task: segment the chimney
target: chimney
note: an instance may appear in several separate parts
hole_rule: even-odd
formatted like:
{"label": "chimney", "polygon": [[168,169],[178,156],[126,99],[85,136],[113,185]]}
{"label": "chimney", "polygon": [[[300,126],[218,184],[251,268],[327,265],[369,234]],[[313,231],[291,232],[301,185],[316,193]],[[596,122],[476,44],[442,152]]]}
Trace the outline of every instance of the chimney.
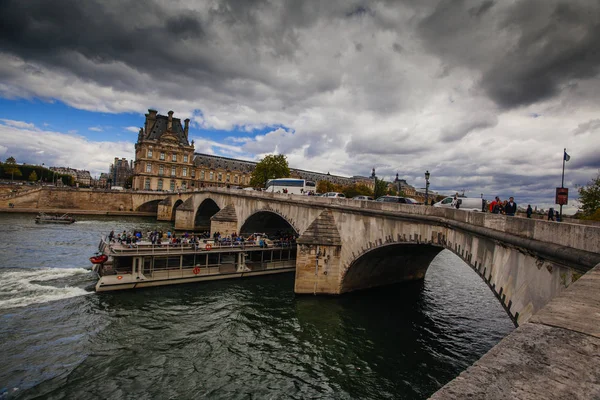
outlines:
{"label": "chimney", "polygon": [[184,135],[187,142],[188,139],[189,125],[190,119],[188,118],[187,117],[184,121],[185,125],[184,126]]}
{"label": "chimney", "polygon": [[151,131],[154,126],[156,120],[157,112],[157,111],[152,109],[148,109],[148,114],[145,114],[146,119],[144,133],[145,131],[146,135]]}
{"label": "chimney", "polygon": [[173,111],[169,111],[168,114],[168,118],[167,131],[172,131],[172,127],[173,113],[174,113]]}

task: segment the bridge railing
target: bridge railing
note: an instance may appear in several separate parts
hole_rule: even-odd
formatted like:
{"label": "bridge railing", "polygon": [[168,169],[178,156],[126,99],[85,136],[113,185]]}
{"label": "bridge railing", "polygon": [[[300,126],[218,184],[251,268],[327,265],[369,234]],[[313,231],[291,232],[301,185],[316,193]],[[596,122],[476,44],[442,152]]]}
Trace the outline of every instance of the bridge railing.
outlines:
{"label": "bridge railing", "polygon": [[331,208],[339,211],[356,212],[368,214],[375,216],[405,218],[427,220],[431,223],[441,223],[445,220],[458,222],[473,226],[485,228],[533,240],[570,247],[595,253],[600,253],[600,227],[562,222],[558,222],[495,214],[460,210],[420,205],[410,205],[369,201],[363,201],[340,198],[327,198],[314,196],[286,194],[211,187],[202,189],[198,193],[212,193],[258,199],[267,199],[278,202],[294,203],[299,206]]}

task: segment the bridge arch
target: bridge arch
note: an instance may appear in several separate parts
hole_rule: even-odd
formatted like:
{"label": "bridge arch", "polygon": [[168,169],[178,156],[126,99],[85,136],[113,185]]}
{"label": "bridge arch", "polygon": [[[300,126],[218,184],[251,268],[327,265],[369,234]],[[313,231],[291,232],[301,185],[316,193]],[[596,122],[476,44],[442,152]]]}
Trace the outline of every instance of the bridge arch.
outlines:
{"label": "bridge arch", "polygon": [[205,198],[202,202],[196,211],[194,218],[194,230],[210,231],[211,217],[218,213],[221,209],[218,205],[214,200],[210,198]]}
{"label": "bridge arch", "polygon": [[295,235],[299,234],[298,230],[284,215],[272,210],[262,209],[260,210],[256,210],[246,218],[239,230],[239,234],[247,236],[248,235],[257,232],[265,233],[269,236],[273,236],[279,232],[283,233],[292,231]]}
{"label": "bridge arch", "polygon": [[176,210],[180,205],[184,203],[185,202],[181,199],[177,199],[172,208],[171,217],[171,221],[175,221],[176,214]]}
{"label": "bridge arch", "polygon": [[149,201],[142,204],[137,207],[136,211],[143,212],[147,212],[158,213],[158,209],[159,205],[163,199],[157,199],[155,200]]}
{"label": "bridge arch", "polygon": [[377,287],[406,281],[423,279],[432,261],[444,248],[438,245],[433,244],[402,242],[400,243],[385,243],[377,247],[370,248],[358,255],[343,272],[341,279],[341,293]]}

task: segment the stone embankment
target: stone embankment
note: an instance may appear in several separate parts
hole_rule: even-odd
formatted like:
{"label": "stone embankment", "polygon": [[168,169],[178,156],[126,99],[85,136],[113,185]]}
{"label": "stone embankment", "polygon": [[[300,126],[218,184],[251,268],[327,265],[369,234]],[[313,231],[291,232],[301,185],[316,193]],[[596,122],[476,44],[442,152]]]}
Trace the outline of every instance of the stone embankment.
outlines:
{"label": "stone embankment", "polygon": [[431,399],[437,400],[458,399],[587,399],[600,399],[600,263],[550,302],[527,322],[511,333],[473,365],[433,395]]}

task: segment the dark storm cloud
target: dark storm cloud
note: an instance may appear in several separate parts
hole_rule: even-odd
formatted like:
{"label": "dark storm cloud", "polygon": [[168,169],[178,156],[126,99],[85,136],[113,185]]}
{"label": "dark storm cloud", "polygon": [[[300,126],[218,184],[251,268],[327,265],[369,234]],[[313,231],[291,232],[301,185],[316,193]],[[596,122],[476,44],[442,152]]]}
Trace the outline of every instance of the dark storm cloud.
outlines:
{"label": "dark storm cloud", "polygon": [[512,4],[496,4],[484,2],[462,0],[451,2],[441,2],[433,12],[421,21],[419,31],[429,49],[440,55],[447,61],[452,60],[453,65],[470,67],[479,70],[482,74],[481,86],[492,100],[505,109],[529,104],[552,97],[560,92],[562,85],[568,84],[571,80],[592,78],[600,72],[600,3],[592,1],[532,0],[516,2]]}
{"label": "dark storm cloud", "polygon": [[[204,15],[195,11],[172,8],[153,1],[142,2],[109,0],[104,2],[65,0],[60,2],[7,0],[3,2],[0,17],[0,51],[18,56],[24,60],[71,72],[83,79],[93,81],[103,85],[134,91],[145,90],[121,71],[104,67],[113,63],[119,63],[155,78],[157,83],[178,82],[167,89],[170,95],[178,94],[181,86],[193,87],[192,83],[212,88],[217,92],[234,92],[227,82],[236,79],[271,84],[268,74],[258,68],[251,68],[251,64],[257,64],[257,56],[252,57],[253,49],[247,49],[246,65],[228,59],[220,51],[246,43],[270,46],[275,54],[290,54],[295,46],[293,32],[280,23],[267,35],[261,34],[259,25],[251,9],[257,2],[243,6],[230,7],[224,3]],[[234,43],[219,43],[219,35],[211,29],[212,24],[236,28],[238,36]],[[83,60],[99,65],[91,69]]]}

